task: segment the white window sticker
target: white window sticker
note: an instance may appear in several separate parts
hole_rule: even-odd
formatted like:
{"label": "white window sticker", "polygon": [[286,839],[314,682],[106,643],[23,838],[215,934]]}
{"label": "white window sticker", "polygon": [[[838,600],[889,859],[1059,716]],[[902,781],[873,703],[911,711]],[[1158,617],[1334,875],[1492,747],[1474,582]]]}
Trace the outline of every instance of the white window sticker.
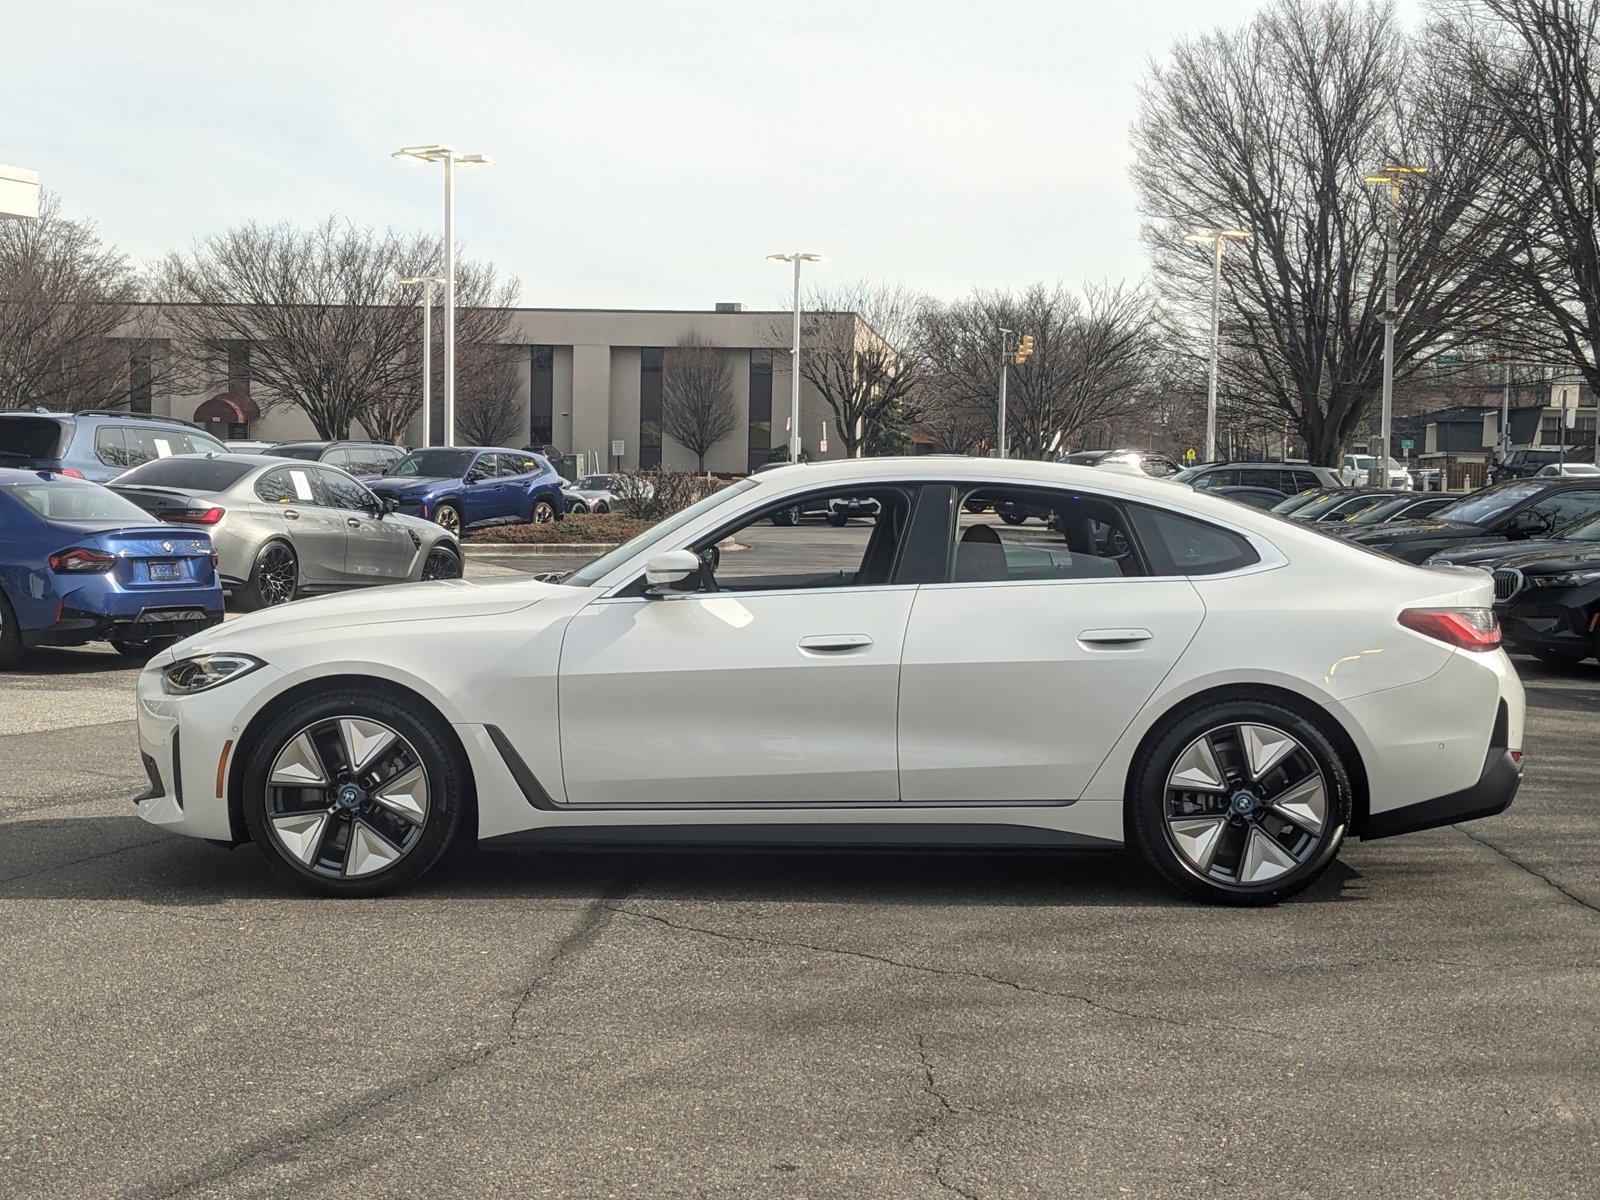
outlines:
{"label": "white window sticker", "polygon": [[170,442],[165,439],[157,437],[154,442],[158,459],[171,456],[173,452]]}
{"label": "white window sticker", "polygon": [[295,493],[300,500],[310,502],[315,499],[309,478],[306,472],[301,470],[291,470],[290,475],[293,482]]}

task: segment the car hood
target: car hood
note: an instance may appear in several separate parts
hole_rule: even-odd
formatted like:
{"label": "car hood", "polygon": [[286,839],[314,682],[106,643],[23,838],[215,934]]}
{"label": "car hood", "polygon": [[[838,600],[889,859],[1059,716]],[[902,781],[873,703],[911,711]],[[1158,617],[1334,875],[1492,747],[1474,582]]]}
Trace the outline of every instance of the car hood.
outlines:
{"label": "car hood", "polygon": [[[1442,551],[1430,558],[1428,565],[1443,564],[1481,566],[1489,569],[1501,565],[1503,560],[1527,555],[1536,558],[1570,547],[1573,543],[1557,539],[1543,539],[1516,541],[1501,539],[1476,539]],[[1599,552],[1600,545],[1591,543]]]}
{"label": "car hood", "polygon": [[1593,543],[1583,543],[1584,549],[1577,549],[1573,542],[1548,544],[1541,550],[1528,550],[1526,542],[1517,548],[1517,552],[1481,564],[1485,569],[1510,567],[1525,570],[1537,567],[1540,572],[1559,572],[1600,567],[1600,546]]}
{"label": "car hood", "polygon": [[1400,521],[1365,527],[1350,527],[1344,535],[1349,540],[1360,543],[1388,543],[1402,541],[1441,538],[1451,539],[1484,536],[1480,527],[1461,522],[1430,519]]}
{"label": "car hood", "polygon": [[208,629],[180,644],[185,654],[225,649],[247,653],[272,642],[278,635],[294,635],[333,628],[442,619],[456,619],[499,615],[528,607],[553,594],[572,591],[560,585],[520,579],[482,584],[464,580],[436,581],[374,588],[303,600],[259,611]]}
{"label": "car hood", "polygon": [[398,498],[424,494],[439,487],[452,485],[460,481],[446,477],[409,477],[403,478],[384,476],[376,479],[369,485],[373,491],[379,494]]}

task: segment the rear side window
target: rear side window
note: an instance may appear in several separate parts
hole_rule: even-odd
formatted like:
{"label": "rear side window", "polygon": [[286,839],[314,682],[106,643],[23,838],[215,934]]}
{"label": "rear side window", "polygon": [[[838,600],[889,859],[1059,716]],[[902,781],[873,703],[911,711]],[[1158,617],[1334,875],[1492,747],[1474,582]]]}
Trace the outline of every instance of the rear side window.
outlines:
{"label": "rear side window", "polygon": [[123,428],[119,426],[104,425],[96,429],[94,445],[97,460],[104,465],[116,467],[125,467],[130,465]]}
{"label": "rear side window", "polygon": [[1231,531],[1170,511],[1129,504],[1128,509],[1155,575],[1214,575],[1243,568],[1259,561],[1259,556],[1247,540]]}
{"label": "rear side window", "polygon": [[255,489],[258,497],[268,504],[317,504],[317,499],[309,468],[295,467],[284,467],[269,471],[258,480]]}
{"label": "rear side window", "polygon": [[1127,519],[1120,506],[1094,495],[1050,489],[992,487],[973,489],[962,495],[948,576],[955,583],[1011,582],[1054,582],[1083,579],[1132,577],[1146,574],[1125,524]]}
{"label": "rear side window", "polygon": [[232,486],[256,468],[253,464],[240,462],[235,459],[190,456],[159,459],[135,468],[118,479],[117,485],[172,487],[203,491],[222,491]]}

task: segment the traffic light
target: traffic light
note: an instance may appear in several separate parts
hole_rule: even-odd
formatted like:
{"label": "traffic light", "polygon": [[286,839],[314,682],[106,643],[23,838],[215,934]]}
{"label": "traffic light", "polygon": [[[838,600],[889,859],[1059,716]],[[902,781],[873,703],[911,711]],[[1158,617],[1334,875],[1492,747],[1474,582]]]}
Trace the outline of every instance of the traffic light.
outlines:
{"label": "traffic light", "polygon": [[1034,337],[1030,334],[1022,334],[1013,357],[1014,365],[1020,366],[1034,353],[1035,347]]}
{"label": "traffic light", "polygon": [[1485,358],[1490,376],[1498,376],[1500,365],[1499,356],[1495,353],[1491,353]]}

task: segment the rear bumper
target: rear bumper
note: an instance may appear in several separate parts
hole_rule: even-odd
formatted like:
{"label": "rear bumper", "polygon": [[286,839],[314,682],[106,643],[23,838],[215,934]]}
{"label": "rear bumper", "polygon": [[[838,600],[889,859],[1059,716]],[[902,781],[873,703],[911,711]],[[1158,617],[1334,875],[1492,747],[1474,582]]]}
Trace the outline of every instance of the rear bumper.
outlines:
{"label": "rear bumper", "polygon": [[1362,834],[1363,840],[1387,837],[1496,815],[1505,811],[1511,804],[1519,787],[1522,775],[1521,759],[1504,747],[1490,747],[1478,781],[1469,787],[1420,803],[1370,814]]}
{"label": "rear bumper", "polygon": [[198,605],[180,603],[145,607],[132,614],[108,615],[64,609],[60,619],[51,625],[40,629],[20,631],[24,646],[74,646],[110,638],[144,640],[186,637],[223,621],[223,608],[205,608]]}

